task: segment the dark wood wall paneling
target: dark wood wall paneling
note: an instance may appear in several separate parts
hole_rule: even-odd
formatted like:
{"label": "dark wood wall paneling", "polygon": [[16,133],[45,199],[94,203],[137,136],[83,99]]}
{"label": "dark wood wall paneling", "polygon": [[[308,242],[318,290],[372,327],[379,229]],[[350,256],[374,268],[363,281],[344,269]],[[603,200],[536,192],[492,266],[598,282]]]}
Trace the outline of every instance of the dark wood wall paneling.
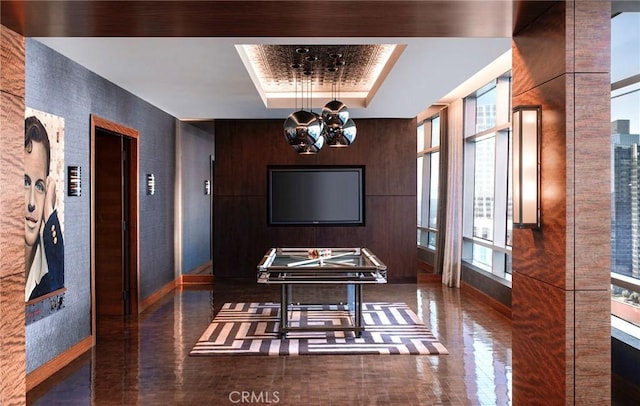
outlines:
{"label": "dark wood wall paneling", "polygon": [[[134,37],[155,36],[192,36],[196,37],[217,36],[318,37],[381,36],[410,37],[414,36],[457,37],[505,37],[511,34],[512,3],[501,0],[482,1],[468,0],[449,1],[445,0],[416,1],[392,0],[388,1],[372,0],[311,2],[307,1],[210,1],[206,0],[154,1],[35,0],[25,1],[2,0],[2,24],[28,36],[130,36]],[[55,19],[41,20],[55,14]],[[350,18],[336,18],[337,14]],[[78,21],[90,22],[81,25]]]}
{"label": "dark wood wall paneling", "polygon": [[[282,129],[284,120],[216,120],[216,154],[214,186],[214,272],[217,277],[255,278],[257,263],[270,247],[335,247],[350,246],[369,247],[389,268],[389,282],[415,282],[417,275],[417,259],[415,235],[416,198],[415,119],[370,119],[356,120],[358,135],[353,145],[343,149],[325,147],[316,156],[299,156],[285,141]],[[309,227],[299,226],[267,226],[267,165],[295,165],[365,165],[366,225],[342,227],[324,226]]]}

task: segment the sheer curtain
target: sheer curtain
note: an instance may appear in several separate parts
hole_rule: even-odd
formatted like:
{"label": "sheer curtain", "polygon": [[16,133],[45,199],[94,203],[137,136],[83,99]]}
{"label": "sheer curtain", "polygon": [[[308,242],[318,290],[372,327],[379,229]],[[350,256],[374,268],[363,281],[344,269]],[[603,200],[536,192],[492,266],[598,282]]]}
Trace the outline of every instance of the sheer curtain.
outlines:
{"label": "sheer curtain", "polygon": [[448,106],[439,111],[440,121],[440,148],[439,153],[440,157],[439,178],[437,214],[437,227],[439,231],[436,235],[436,248],[434,254],[434,269],[436,273],[442,275],[443,273],[444,252],[445,240],[447,232],[446,203],[447,205],[448,175],[448,152],[449,148],[447,143],[448,137],[448,129],[449,125],[448,118],[449,115]]}
{"label": "sheer curtain", "polygon": [[443,227],[438,227],[442,236],[439,240],[440,260],[442,276],[442,283],[449,287],[459,288],[460,282],[462,255],[462,209],[463,187],[462,181],[463,167],[463,136],[462,132],[463,112],[463,101],[459,99],[447,107],[446,122],[446,131],[444,139],[446,146],[446,158],[447,164],[442,179],[445,186],[443,205]]}

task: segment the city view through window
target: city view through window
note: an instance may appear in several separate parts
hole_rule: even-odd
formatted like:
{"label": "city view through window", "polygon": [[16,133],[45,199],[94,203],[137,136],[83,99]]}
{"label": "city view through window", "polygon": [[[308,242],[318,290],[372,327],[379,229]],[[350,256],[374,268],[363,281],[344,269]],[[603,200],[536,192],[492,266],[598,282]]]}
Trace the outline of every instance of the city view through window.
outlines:
{"label": "city view through window", "polygon": [[[626,332],[640,339],[640,12],[624,12],[611,17],[611,135],[611,193],[611,235],[612,321],[614,328],[624,328]],[[510,95],[511,76],[508,72],[464,98],[464,123],[476,123],[464,127],[463,262],[473,267],[510,280],[511,269],[512,211],[510,182],[506,174],[510,172]],[[437,183],[439,168],[438,145],[431,142],[439,131],[439,116],[419,124],[418,133],[418,247],[436,251],[437,225],[435,215],[438,202]]]}
{"label": "city view through window", "polygon": [[611,34],[611,159],[612,185],[611,246],[612,293],[612,314],[633,325],[640,326],[640,169],[639,163],[640,131],[640,12],[625,12],[612,17]]}

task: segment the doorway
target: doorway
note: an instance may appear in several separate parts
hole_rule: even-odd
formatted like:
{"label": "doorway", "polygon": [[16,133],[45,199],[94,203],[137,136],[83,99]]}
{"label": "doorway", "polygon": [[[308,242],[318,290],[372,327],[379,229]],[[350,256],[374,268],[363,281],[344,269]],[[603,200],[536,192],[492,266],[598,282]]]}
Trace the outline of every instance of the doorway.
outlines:
{"label": "doorway", "polygon": [[102,317],[111,316],[123,317],[137,315],[139,298],[138,231],[138,132],[134,130],[95,116],[91,116],[91,178],[92,214],[91,218],[92,262],[92,319],[93,331],[96,332],[96,321]]}

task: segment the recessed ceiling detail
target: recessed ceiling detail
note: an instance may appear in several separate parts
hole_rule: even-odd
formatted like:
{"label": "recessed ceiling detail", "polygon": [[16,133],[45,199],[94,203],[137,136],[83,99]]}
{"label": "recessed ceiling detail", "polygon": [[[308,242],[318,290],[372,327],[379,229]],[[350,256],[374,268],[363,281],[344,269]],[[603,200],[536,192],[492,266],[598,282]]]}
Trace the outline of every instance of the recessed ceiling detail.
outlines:
{"label": "recessed ceiling detail", "polygon": [[[366,107],[404,49],[405,45],[387,44],[347,45],[237,45],[236,47],[264,103],[267,108],[294,108],[309,107],[308,99],[312,97],[312,107],[322,107],[327,101],[338,98],[351,107]],[[306,100],[301,99],[303,93]]]}

